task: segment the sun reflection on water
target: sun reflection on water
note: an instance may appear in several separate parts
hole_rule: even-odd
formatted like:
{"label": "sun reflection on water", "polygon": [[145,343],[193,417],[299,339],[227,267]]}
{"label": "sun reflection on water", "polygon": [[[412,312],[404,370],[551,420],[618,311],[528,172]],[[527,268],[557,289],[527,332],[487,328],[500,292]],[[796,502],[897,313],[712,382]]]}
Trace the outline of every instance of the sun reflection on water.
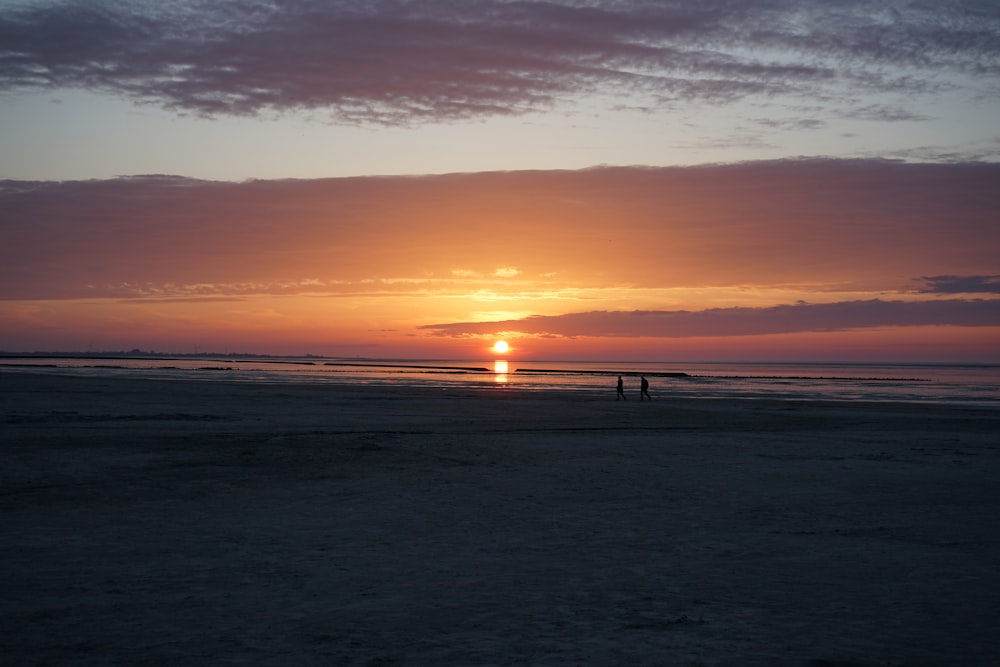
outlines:
{"label": "sun reflection on water", "polygon": [[503,384],[508,382],[508,362],[505,360],[496,360],[494,363],[494,383]]}

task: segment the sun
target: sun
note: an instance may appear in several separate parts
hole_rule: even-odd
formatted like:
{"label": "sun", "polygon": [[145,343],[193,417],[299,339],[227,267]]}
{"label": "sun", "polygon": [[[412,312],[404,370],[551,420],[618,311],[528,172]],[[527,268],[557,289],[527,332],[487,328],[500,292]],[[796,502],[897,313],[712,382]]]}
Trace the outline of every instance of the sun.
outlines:
{"label": "sun", "polygon": [[508,342],[501,340],[495,342],[492,349],[497,353],[501,354],[506,353],[509,349]]}

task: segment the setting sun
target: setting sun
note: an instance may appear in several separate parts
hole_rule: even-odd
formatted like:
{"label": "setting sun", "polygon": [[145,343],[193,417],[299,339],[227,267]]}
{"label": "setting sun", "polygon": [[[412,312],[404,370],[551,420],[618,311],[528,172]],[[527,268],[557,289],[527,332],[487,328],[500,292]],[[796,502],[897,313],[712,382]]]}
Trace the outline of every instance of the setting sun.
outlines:
{"label": "setting sun", "polygon": [[505,341],[501,340],[494,343],[493,350],[497,353],[506,353],[509,349],[509,344]]}

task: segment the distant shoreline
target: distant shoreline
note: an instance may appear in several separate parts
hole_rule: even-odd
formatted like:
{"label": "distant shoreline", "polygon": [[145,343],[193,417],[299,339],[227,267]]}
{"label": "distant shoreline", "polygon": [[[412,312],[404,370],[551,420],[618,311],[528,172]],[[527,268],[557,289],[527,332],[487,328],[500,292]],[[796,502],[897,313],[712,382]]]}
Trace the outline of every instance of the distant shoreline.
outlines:
{"label": "distant shoreline", "polygon": [[[261,357],[239,359],[219,358],[226,355],[132,356],[50,354],[24,355],[0,354],[0,367],[13,367],[26,368],[41,367],[60,368],[55,364],[19,364],[2,361],[21,359],[147,361],[196,360],[215,361],[219,363],[252,363],[357,368],[436,370],[494,374],[496,369],[480,366],[415,363],[409,360],[358,361],[324,361],[317,357]],[[740,380],[806,380],[892,382],[927,382],[927,378],[900,377],[797,375],[707,375],[677,371],[588,369],[568,368],[518,367],[505,372],[511,374],[616,376],[636,377],[641,375],[663,378],[702,378]],[[631,364],[652,364],[664,362],[633,362],[564,362],[568,364],[619,364],[625,367]],[[787,362],[758,362],[762,366],[779,365],[801,366],[806,364]],[[851,364],[837,364],[833,365],[867,366],[884,364],[866,364],[858,362]],[[723,366],[725,362],[709,362]],[[893,364],[908,367],[911,364]]]}
{"label": "distant shoreline", "polygon": [[[133,360],[224,360],[236,363],[251,362],[370,366],[399,365],[418,367],[429,362],[463,362],[469,359],[428,357],[403,358],[391,357],[350,357],[309,354],[299,355],[281,355],[239,352],[159,352],[153,351],[91,352],[13,352],[0,350],[0,359],[110,359]],[[483,355],[483,359],[495,359],[521,363],[561,364],[646,365],[665,364],[695,366],[757,365],[762,366],[858,366],[952,368],[1000,368],[1000,361],[910,361],[850,360],[756,360],[750,359],[696,360],[578,359],[559,360],[547,359],[512,359],[508,356]],[[562,369],[540,368],[521,368],[520,370],[535,372],[568,372]]]}

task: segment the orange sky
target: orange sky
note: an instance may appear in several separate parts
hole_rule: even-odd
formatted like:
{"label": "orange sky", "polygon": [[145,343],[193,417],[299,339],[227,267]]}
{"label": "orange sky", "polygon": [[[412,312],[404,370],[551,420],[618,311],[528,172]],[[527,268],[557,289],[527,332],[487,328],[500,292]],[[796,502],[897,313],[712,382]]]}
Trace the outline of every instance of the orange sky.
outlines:
{"label": "orange sky", "polygon": [[0,348],[8,351],[140,349],[391,357],[481,357],[499,334],[509,338],[512,358],[611,359],[681,359],[1000,360],[1000,224],[1000,167],[988,165],[911,165],[881,161],[814,160],[687,168],[631,168],[231,183],[157,177],[59,183],[9,183],[0,193],[8,250],[0,274]]}
{"label": "orange sky", "polygon": [[480,357],[499,334],[511,338],[511,358],[1000,361],[1000,148],[996,120],[1000,111],[1000,15],[985,3],[905,3],[787,0],[620,2],[616,0],[429,0],[379,3],[233,0],[221,3],[0,0],[0,96],[0,248],[0,350],[163,350],[422,358]]}

